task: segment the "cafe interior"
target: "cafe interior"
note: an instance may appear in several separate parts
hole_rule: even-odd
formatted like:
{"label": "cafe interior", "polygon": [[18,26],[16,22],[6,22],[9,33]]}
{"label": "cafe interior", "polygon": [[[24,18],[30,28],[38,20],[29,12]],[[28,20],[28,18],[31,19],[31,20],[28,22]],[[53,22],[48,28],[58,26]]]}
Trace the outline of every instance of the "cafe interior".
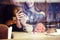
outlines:
{"label": "cafe interior", "polygon": [[[34,1],[34,6],[38,9],[36,10],[40,12],[41,11],[45,12],[45,16],[44,19],[40,22],[41,23],[36,26],[40,26],[39,27],[37,27],[41,29],[40,25],[41,26],[45,28],[42,28],[43,32],[42,31],[38,32],[40,31],[36,32],[28,32],[25,30],[22,29],[24,28],[19,28],[17,27],[17,23],[16,14],[20,9],[21,7],[23,10],[23,5],[25,1],[19,0],[0,0],[0,39],[9,40],[7,39],[16,40],[60,40],[60,0],[54,1],[56,0],[46,0],[40,1],[42,0],[38,1],[40,0],[36,1]],[[26,1],[27,1],[28,0],[26,0]]]}

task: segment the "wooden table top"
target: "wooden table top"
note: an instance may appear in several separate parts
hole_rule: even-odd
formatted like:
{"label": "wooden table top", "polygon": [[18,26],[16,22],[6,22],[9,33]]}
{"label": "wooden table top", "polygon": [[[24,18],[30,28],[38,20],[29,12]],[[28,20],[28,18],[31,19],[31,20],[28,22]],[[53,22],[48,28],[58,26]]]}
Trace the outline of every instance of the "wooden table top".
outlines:
{"label": "wooden table top", "polygon": [[13,37],[13,39],[26,40],[60,40],[60,35],[52,35],[54,36],[43,34],[45,33],[32,33],[20,32],[13,32],[14,39]]}

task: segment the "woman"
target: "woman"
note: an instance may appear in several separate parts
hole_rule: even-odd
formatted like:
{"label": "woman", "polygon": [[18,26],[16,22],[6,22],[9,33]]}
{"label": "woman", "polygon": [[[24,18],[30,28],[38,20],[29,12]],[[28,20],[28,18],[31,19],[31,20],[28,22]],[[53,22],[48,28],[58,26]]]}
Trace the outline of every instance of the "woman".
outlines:
{"label": "woman", "polygon": [[[42,12],[37,12],[34,7],[34,2],[25,2],[23,8],[23,12],[20,11],[20,14],[16,13],[18,14],[16,15],[18,20],[20,21],[23,26],[26,26],[23,28],[25,28],[27,32],[31,32],[34,31],[38,32],[38,30],[35,30],[40,27],[37,27],[38,23],[42,21],[42,20],[45,16],[45,13],[41,11]],[[45,31],[45,26],[44,29]],[[18,15],[19,15],[19,16],[18,17]]]}

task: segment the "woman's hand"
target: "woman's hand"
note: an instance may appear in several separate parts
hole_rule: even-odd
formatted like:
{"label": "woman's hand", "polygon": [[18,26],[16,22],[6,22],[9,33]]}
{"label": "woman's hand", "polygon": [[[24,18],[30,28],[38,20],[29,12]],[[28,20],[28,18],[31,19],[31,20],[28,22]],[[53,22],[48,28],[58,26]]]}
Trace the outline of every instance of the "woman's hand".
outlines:
{"label": "woman's hand", "polygon": [[23,13],[19,13],[21,14],[18,14],[18,20],[20,20],[20,21],[23,25],[26,24],[27,20],[28,17]]}
{"label": "woman's hand", "polygon": [[[16,13],[16,18],[17,20],[16,20],[17,26],[18,28],[22,28],[22,25],[24,25],[26,22],[25,18],[24,18],[24,13]],[[21,24],[22,24],[22,25]]]}

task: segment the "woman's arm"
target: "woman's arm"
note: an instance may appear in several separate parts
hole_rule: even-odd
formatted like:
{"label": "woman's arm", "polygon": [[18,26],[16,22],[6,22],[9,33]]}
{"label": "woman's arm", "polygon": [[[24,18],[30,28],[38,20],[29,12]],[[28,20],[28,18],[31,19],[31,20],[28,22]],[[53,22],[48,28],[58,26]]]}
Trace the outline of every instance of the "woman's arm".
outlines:
{"label": "woman's arm", "polygon": [[28,18],[24,13],[19,13],[21,14],[18,14],[17,18],[17,22],[18,28],[22,27],[20,25],[20,23],[23,25],[27,32],[32,32],[33,28],[32,25],[26,23]]}
{"label": "woman's arm", "polygon": [[22,28],[22,26],[19,20],[19,19],[16,18],[16,24],[18,28]]}
{"label": "woman's arm", "polygon": [[22,28],[22,27],[20,20],[19,15],[20,14],[16,13],[16,24],[18,28]]}

